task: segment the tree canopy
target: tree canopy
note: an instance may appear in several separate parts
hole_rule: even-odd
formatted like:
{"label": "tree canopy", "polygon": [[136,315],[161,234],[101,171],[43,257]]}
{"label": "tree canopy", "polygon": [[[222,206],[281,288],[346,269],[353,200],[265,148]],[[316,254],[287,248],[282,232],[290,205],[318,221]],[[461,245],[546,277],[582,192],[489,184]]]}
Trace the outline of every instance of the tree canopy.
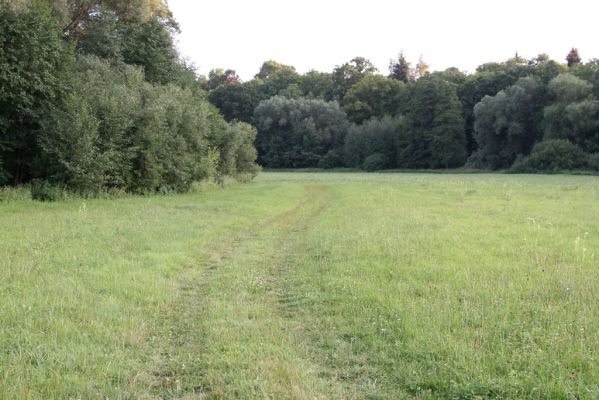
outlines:
{"label": "tree canopy", "polygon": [[173,41],[176,25],[165,2],[161,0],[118,1],[56,0],[27,0],[20,2],[1,3],[0,11],[0,184],[21,184],[41,179],[87,196],[112,189],[140,193],[188,190],[194,181],[226,175],[256,174],[255,130],[247,125],[237,123],[228,125],[216,108],[207,101],[202,82],[188,66],[181,62]]}
{"label": "tree canopy", "polygon": [[276,96],[259,104],[254,113],[254,122],[258,130],[256,144],[260,155],[259,160],[262,165],[272,168],[316,167],[325,155],[342,144],[346,129],[346,115],[337,103],[308,99],[288,99],[280,96]]}
{"label": "tree canopy", "polygon": [[[215,68],[202,77],[180,57],[175,45],[178,28],[165,0],[4,0],[0,5],[0,185],[19,184],[42,180],[86,194],[115,189],[138,193],[188,189],[195,180],[257,173],[256,161],[268,168],[347,167],[371,170],[390,168],[440,169],[465,167],[487,169],[589,168],[599,169],[599,129],[599,60],[584,61],[573,47],[561,63],[542,53],[528,60],[517,53],[506,61],[483,63],[471,74],[453,68],[432,72],[422,56],[413,64],[402,52],[390,62],[388,75],[380,74],[369,59],[357,56],[327,71],[298,72],[295,67],[272,60],[264,61],[253,78],[244,82],[233,68]],[[567,161],[581,154],[582,163]],[[563,151],[553,164],[547,160]]]}
{"label": "tree canopy", "polygon": [[[545,140],[565,139],[590,155],[597,152],[596,123],[599,119],[596,109],[599,92],[599,62],[592,60],[585,63],[575,57],[570,65],[553,60],[543,52],[528,60],[517,53],[506,61],[481,64],[472,75],[451,67],[443,71],[431,71],[422,56],[414,65],[401,53],[391,62],[389,76],[382,76],[367,58],[358,57],[337,66],[330,72],[310,71],[301,75],[294,67],[271,60],[264,62],[254,79],[244,82],[235,79],[225,82],[221,69],[220,82],[216,85],[216,75],[209,75],[209,98],[223,113],[227,120],[240,120],[252,123],[257,127],[259,160],[266,167],[347,167],[368,169],[389,168],[454,168],[507,169],[516,161],[528,156],[535,145]],[[303,126],[297,122],[290,128],[288,118],[305,114],[303,101],[313,99],[338,104],[345,113],[345,124],[336,124],[342,140],[315,150],[317,141],[311,127]],[[274,103],[282,107],[284,101],[286,113],[284,118],[274,112]],[[285,129],[275,129],[278,120]],[[564,97],[570,92],[572,98]]]}

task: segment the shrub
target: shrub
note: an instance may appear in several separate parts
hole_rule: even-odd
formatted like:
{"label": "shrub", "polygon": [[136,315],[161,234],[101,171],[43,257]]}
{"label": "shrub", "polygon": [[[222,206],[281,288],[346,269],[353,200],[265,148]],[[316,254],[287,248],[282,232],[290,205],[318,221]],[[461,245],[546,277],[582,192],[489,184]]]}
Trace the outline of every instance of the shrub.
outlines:
{"label": "shrub", "polygon": [[325,169],[330,169],[343,166],[343,158],[339,151],[335,150],[330,150],[327,154],[320,159],[318,163],[318,167]]}
{"label": "shrub", "polygon": [[382,154],[376,153],[366,157],[362,165],[362,169],[371,172],[379,170],[384,169],[387,162],[386,157]]}
{"label": "shrub", "polygon": [[512,166],[510,171],[515,172],[539,172],[543,171],[550,172],[555,172],[563,170],[570,170],[585,169],[589,167],[589,156],[582,151],[579,147],[564,139],[553,139],[544,141],[536,144],[529,156],[518,158]]}
{"label": "shrub", "polygon": [[[224,137],[223,144],[221,148],[221,164],[220,168],[221,174],[230,175],[242,180],[251,179],[256,176],[260,169],[256,162],[257,156],[257,152],[254,146],[257,133],[255,128],[247,123],[239,122],[231,122],[224,131]],[[246,177],[241,178],[242,175]]]}
{"label": "shrub", "polygon": [[2,159],[0,156],[0,185],[3,185],[7,183],[9,179],[9,176],[7,172],[4,168],[3,165]]}
{"label": "shrub", "polygon": [[[249,173],[245,172],[247,173],[239,173],[235,175],[235,179],[237,182],[244,183],[248,183],[250,182],[256,177],[257,173]],[[257,166],[258,170],[261,167]]]}
{"label": "shrub", "polygon": [[66,191],[62,187],[52,184],[47,181],[41,180],[33,180],[31,184],[31,199],[44,202],[52,202],[65,199],[66,197]]}
{"label": "shrub", "polygon": [[588,160],[588,166],[589,170],[595,171],[599,172],[599,153],[597,153],[589,155]]}
{"label": "shrub", "polygon": [[71,78],[71,91],[54,113],[52,128],[46,131],[40,141],[46,157],[53,162],[51,180],[65,184],[71,191],[86,195],[98,195],[103,192],[114,190],[143,194],[188,191],[194,181],[241,173],[255,176],[259,170],[255,162],[257,157],[254,142],[257,132],[250,125],[241,123],[227,124],[214,107],[190,90],[173,85],[152,85],[144,81],[142,70],[132,66],[111,64],[94,56],[80,56]]}

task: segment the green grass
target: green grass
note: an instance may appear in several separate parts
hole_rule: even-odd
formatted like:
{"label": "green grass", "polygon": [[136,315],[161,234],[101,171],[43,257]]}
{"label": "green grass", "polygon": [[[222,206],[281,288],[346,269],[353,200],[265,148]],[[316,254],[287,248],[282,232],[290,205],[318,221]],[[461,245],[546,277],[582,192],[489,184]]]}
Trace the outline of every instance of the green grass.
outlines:
{"label": "green grass", "polygon": [[599,178],[582,176],[317,173],[263,173],[251,184],[185,195],[36,203],[16,197],[0,204],[0,399],[97,398],[253,398],[294,399],[473,398],[599,399]]}

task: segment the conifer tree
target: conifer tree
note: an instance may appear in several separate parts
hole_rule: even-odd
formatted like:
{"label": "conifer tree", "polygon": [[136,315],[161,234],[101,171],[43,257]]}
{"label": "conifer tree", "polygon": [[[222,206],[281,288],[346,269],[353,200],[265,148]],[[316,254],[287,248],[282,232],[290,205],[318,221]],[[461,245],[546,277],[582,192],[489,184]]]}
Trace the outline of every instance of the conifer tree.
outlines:
{"label": "conifer tree", "polygon": [[405,57],[402,50],[398,56],[397,60],[391,60],[389,68],[390,72],[390,78],[402,81],[405,83],[407,83],[414,80],[413,72],[410,64]]}
{"label": "conifer tree", "polygon": [[568,54],[566,58],[567,64],[570,69],[581,62],[581,57],[580,57],[577,49],[573,47]]}

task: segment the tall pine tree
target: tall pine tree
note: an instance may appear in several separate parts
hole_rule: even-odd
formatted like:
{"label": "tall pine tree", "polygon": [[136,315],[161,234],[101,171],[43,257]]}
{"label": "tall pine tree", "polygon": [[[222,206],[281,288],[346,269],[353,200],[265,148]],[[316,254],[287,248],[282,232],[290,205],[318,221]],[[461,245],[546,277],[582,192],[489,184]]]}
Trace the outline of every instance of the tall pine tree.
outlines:
{"label": "tall pine tree", "polygon": [[405,83],[407,83],[414,80],[414,75],[410,64],[405,57],[402,50],[398,56],[397,60],[391,60],[389,68],[390,72],[390,78],[402,81]]}

